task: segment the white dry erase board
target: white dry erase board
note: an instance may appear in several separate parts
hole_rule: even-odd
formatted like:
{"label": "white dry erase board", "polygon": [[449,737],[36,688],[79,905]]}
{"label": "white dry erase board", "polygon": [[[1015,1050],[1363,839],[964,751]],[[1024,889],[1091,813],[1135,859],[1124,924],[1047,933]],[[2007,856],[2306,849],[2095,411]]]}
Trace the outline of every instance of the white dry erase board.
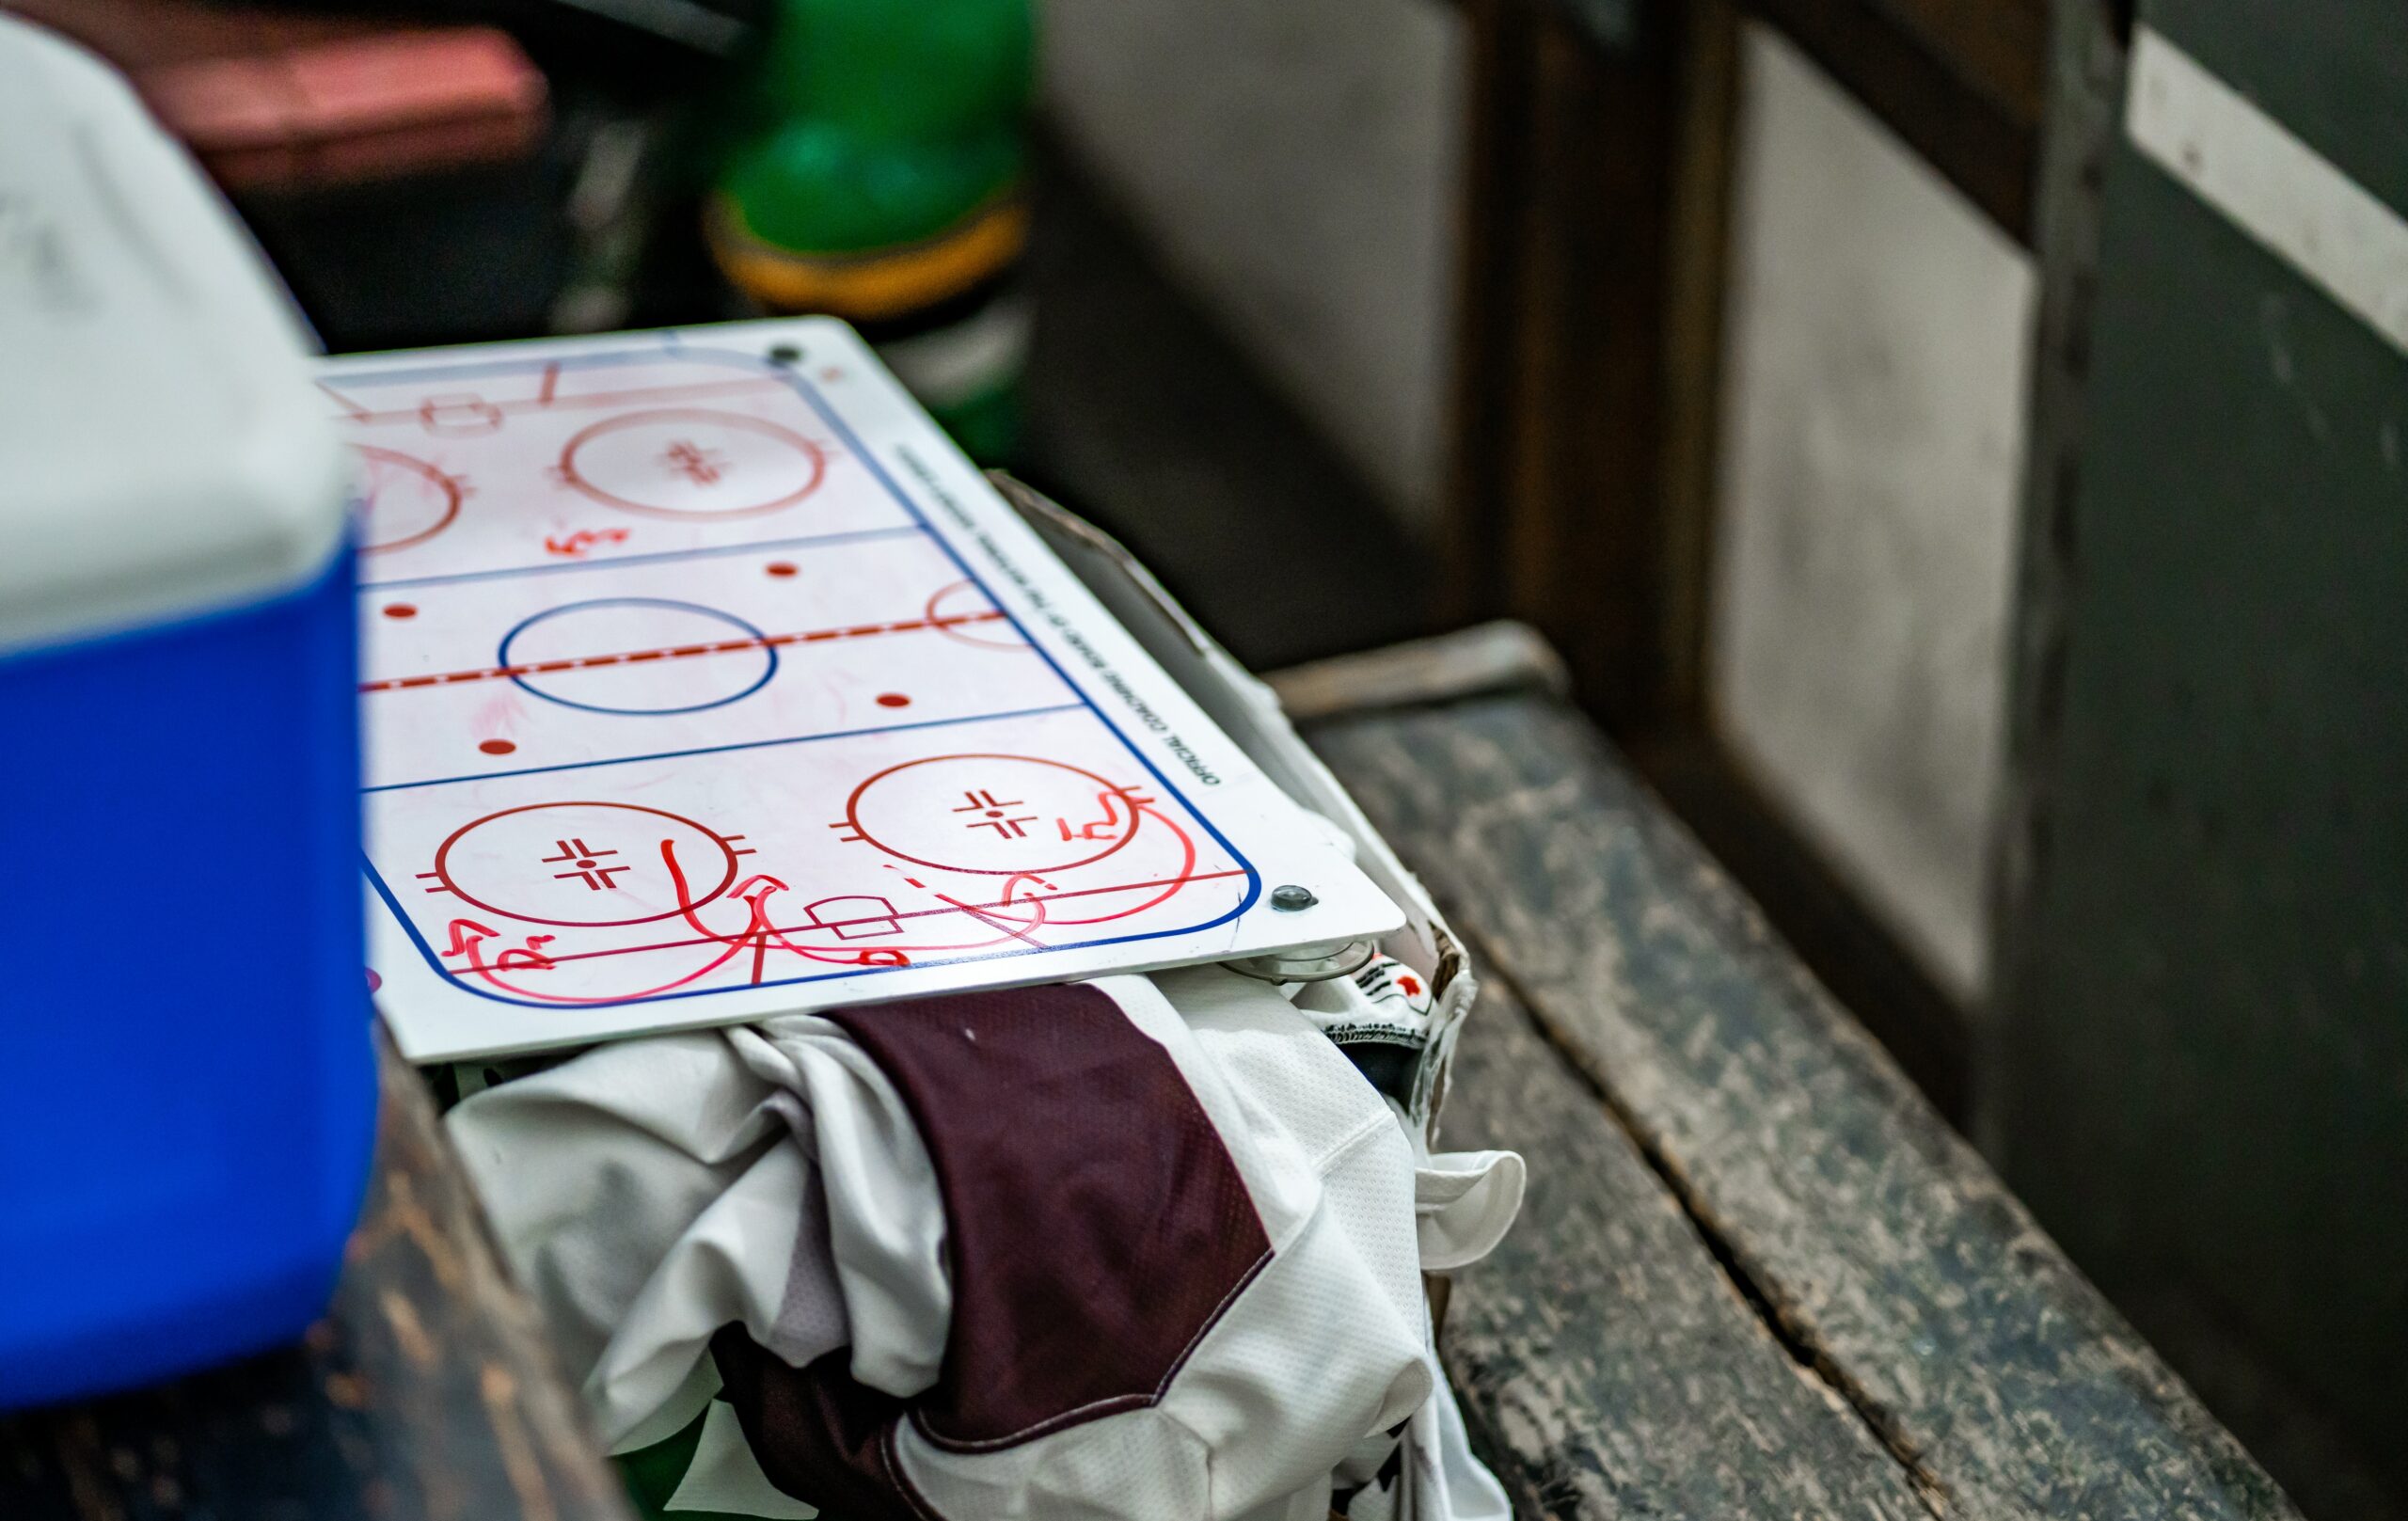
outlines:
{"label": "white dry erase board", "polygon": [[[488,1055],[885,999],[1242,957],[1387,933],[1402,915],[1139,649],[838,322],[807,320],[327,360],[321,383],[357,450],[371,970],[378,1007],[414,1060]],[[1292,883],[1315,900],[1301,911],[1274,908],[1273,890]]]}

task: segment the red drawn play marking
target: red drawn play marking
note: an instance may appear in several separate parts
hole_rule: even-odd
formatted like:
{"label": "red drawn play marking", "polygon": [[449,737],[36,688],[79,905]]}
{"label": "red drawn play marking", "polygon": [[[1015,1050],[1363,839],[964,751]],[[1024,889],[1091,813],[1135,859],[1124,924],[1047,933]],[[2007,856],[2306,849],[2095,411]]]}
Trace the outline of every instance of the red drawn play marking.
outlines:
{"label": "red drawn play marking", "polygon": [[780,578],[791,578],[798,574],[798,567],[793,563],[782,561],[769,562],[765,568],[769,576]]}
{"label": "red drawn play marking", "polygon": [[[456,829],[436,850],[432,871],[420,874],[428,893],[447,893],[467,905],[502,917],[550,927],[611,927],[669,920],[722,894],[737,879],[739,850],[732,841],[693,819],[657,809],[601,800],[522,805],[484,816]],[[702,891],[691,894],[676,862],[700,869]]]}
{"label": "red drawn play marking", "polygon": [[[1181,888],[1196,884],[1242,879],[1247,874],[1242,869],[1226,869],[1060,892],[1028,895],[985,902],[948,901],[946,907],[924,910],[892,910],[870,917],[806,920],[791,924],[760,926],[780,938],[817,931],[830,932],[887,922],[906,923],[1005,912],[1035,903],[1049,905],[1149,891],[1158,896],[1132,911],[1114,911],[1079,920],[1049,912],[1048,924],[1085,926],[1122,918],[1156,904]],[[699,936],[552,955],[547,959],[558,966],[686,949],[699,944],[728,943],[730,937],[706,932]],[[934,947],[943,951],[962,948],[954,945]]]}
{"label": "red drawn play marking", "polygon": [[891,708],[897,708],[908,706],[911,701],[909,696],[899,693],[889,692],[879,695],[875,700],[879,705]]}
{"label": "red drawn play marking", "polygon": [[544,541],[547,553],[568,558],[581,558],[596,546],[625,543],[629,536],[629,531],[622,527],[604,530],[581,530],[566,535],[549,535]]}
{"label": "red drawn play marking", "polygon": [[391,619],[404,620],[414,618],[419,610],[414,605],[403,603],[394,603],[385,606],[382,610],[384,616]]}
{"label": "red drawn play marking", "polygon": [[507,739],[492,738],[481,742],[478,748],[482,753],[491,755],[506,755],[514,753],[517,748],[515,743]]}
{"label": "red drawn play marking", "polygon": [[698,657],[755,649],[817,643],[927,629],[943,629],[1003,618],[1005,614],[992,610],[938,619],[925,618],[766,636],[500,666],[449,673],[389,678],[362,683],[359,691],[366,693],[452,685],[572,670]]}

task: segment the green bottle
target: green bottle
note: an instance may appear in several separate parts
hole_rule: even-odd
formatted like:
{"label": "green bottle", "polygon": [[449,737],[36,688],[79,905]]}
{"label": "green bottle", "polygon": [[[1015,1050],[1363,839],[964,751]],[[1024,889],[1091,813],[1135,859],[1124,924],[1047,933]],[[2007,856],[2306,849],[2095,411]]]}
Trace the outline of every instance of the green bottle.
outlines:
{"label": "green bottle", "polygon": [[995,460],[1012,442],[1027,318],[1010,279],[1027,243],[1026,135],[1035,29],[1030,0],[781,0],[770,42],[731,111],[729,143],[705,206],[705,235],[720,268],[739,290],[772,312],[827,312],[852,321],[930,411],[975,458]]}

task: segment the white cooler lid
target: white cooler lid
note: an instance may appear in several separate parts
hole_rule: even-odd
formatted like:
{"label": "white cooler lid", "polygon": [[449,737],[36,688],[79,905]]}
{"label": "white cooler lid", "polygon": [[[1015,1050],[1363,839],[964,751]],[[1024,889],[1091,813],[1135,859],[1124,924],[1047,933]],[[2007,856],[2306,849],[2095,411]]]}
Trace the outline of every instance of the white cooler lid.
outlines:
{"label": "white cooler lid", "polygon": [[186,154],[150,117],[122,78],[86,51],[0,13],[0,654],[251,602],[303,584],[322,571],[342,538],[351,464],[304,363],[313,344],[260,252]]}

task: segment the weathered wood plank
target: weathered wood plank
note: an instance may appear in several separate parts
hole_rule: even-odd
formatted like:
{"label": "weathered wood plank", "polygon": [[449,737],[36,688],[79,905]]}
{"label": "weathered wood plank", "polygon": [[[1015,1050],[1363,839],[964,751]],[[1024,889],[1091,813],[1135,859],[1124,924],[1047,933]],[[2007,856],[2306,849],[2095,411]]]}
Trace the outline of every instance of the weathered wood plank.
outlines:
{"label": "weathered wood plank", "polygon": [[1508,0],[1471,0],[1465,14],[1472,106],[1466,158],[1450,466],[1437,600],[1456,620],[1503,615],[1528,620],[1559,645],[1583,694],[1636,715],[1661,705],[1667,627],[1666,579],[1687,527],[1668,521],[1665,422],[1691,398],[1675,391],[1668,369],[1668,325],[1696,304],[1671,299],[1699,268],[1719,267],[1720,248],[1688,249],[1683,240],[1702,220],[1678,218],[1690,32],[1686,8],[1654,9],[1620,46],[1605,48],[1563,9]]}
{"label": "weathered wood plank", "polygon": [[300,1344],[163,1386],[0,1420],[0,1515],[17,1521],[72,1516],[84,1521],[626,1521],[630,1510],[573,1396],[553,1368],[533,1307],[505,1279],[421,1082],[380,1036],[382,1106],[375,1178],[333,1306]]}
{"label": "weathered wood plank", "polygon": [[1570,679],[1560,656],[1533,627],[1512,620],[1497,620],[1445,634],[1326,658],[1266,673],[1262,679],[1273,688],[1285,713],[1294,721],[1379,707],[1418,705],[1505,690],[1537,690],[1561,696],[1569,691]]}
{"label": "weathered wood plank", "polygon": [[1664,1520],[1822,1515],[1931,1521],[1903,1471],[1852,1411],[1785,1350],[1725,1275],[1674,1197],[1593,1094],[1531,1027],[1527,1010],[1492,986],[1463,1036],[1445,1127],[1449,1145],[1513,1147],[1530,1158],[1533,1172],[1522,1219],[1491,1260],[1456,1276],[1448,1315],[1444,1353],[1469,1422],[1526,1514],[1581,1518],[1640,1516]]}
{"label": "weathered wood plank", "polygon": [[1888,1058],[1806,974],[1710,861],[1630,777],[1592,728],[1560,705],[1527,695],[1330,721],[1308,737],[1434,892],[1492,977],[1513,986],[1615,1110],[1790,1340],[1880,1435],[1944,1515],[2286,1517],[2295,1513],[2276,1487],[2051,1243],[1975,1154],[1941,1123]]}

